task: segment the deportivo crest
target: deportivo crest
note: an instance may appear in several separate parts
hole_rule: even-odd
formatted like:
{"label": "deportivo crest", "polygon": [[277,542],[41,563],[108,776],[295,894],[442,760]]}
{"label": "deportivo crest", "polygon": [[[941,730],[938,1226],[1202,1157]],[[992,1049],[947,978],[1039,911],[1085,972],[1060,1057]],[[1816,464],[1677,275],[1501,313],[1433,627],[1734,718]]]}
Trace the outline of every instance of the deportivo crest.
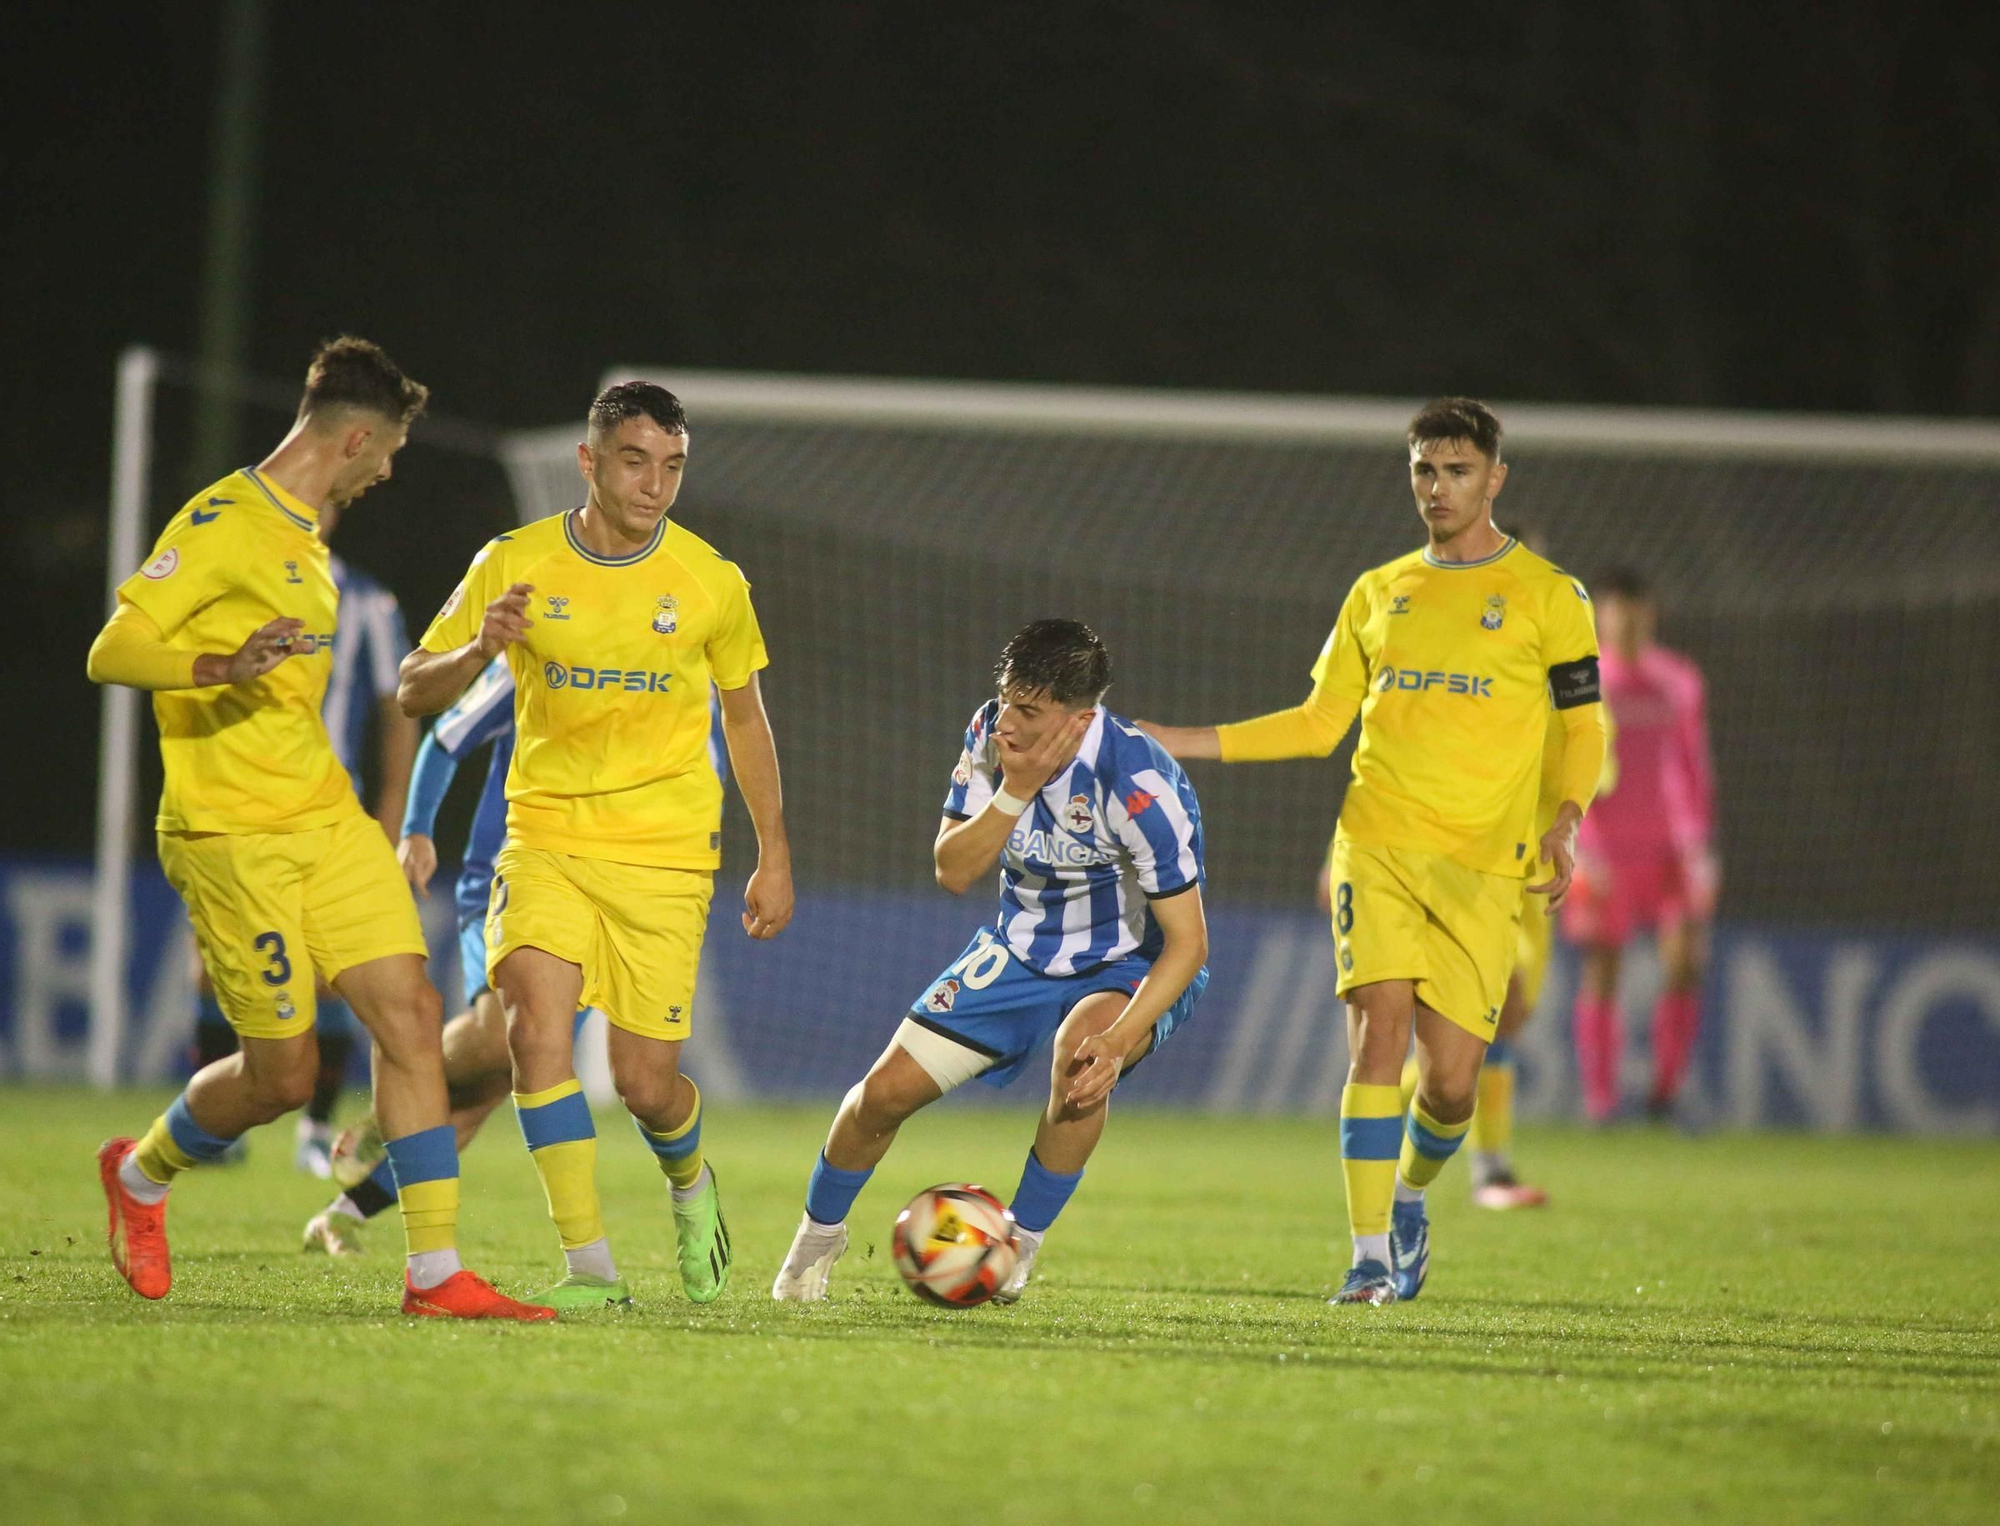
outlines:
{"label": "deportivo crest", "polygon": [[969,786],[971,780],[973,764],[970,752],[963,749],[951,776],[954,785],[963,788]]}
{"label": "deportivo crest", "polygon": [[1091,834],[1094,822],[1088,795],[1079,793],[1071,797],[1061,810],[1060,819],[1063,826],[1072,833],[1079,836]]}
{"label": "deportivo crest", "polygon": [[674,634],[678,627],[678,606],[676,598],[671,595],[663,595],[657,598],[655,612],[652,619],[652,629],[659,634]]}
{"label": "deportivo crest", "polygon": [[172,575],[177,569],[179,560],[177,548],[170,547],[163,551],[142,569],[142,575],[150,580],[162,580]]}
{"label": "deportivo crest", "polygon": [[959,982],[954,979],[946,979],[933,988],[924,999],[925,1010],[941,1013],[951,1012],[956,995],[960,988]]}
{"label": "deportivo crest", "polygon": [[1487,598],[1485,611],[1480,620],[1481,627],[1490,631],[1499,630],[1504,622],[1506,602],[1505,597],[1498,595],[1492,595]]}

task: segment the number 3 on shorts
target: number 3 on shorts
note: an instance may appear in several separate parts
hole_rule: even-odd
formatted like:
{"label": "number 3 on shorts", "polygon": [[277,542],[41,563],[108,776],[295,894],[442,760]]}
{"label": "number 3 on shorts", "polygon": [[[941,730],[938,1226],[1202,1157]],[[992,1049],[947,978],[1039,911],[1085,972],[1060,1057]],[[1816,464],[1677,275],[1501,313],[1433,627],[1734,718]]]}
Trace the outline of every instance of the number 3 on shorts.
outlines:
{"label": "number 3 on shorts", "polygon": [[288,984],[292,975],[292,967],[286,952],[285,940],[281,934],[275,931],[268,931],[255,937],[253,946],[267,955],[270,967],[262,973],[262,979],[267,985],[276,987]]}
{"label": "number 3 on shorts", "polygon": [[1351,932],[1354,924],[1353,895],[1353,887],[1351,882],[1343,881],[1338,885],[1335,900],[1335,924],[1338,931],[1343,936]]}

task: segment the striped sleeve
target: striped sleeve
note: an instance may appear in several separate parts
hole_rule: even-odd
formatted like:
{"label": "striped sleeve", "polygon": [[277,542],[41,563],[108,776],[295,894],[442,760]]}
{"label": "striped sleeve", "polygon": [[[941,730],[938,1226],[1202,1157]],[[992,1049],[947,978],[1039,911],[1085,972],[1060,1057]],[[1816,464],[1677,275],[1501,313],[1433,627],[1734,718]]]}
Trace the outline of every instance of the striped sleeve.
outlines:
{"label": "striped sleeve", "polygon": [[1141,888],[1149,898],[1159,899],[1177,894],[1198,883],[1202,873],[1199,817],[1175,784],[1156,766],[1146,765],[1120,775],[1116,787],[1106,798],[1106,821],[1131,858]]}
{"label": "striped sleeve", "polygon": [[494,658],[460,697],[437,718],[432,734],[440,748],[457,761],[513,727],[514,679],[505,655]]}
{"label": "striped sleeve", "polygon": [[997,701],[990,701],[975,714],[965,734],[961,755],[954,769],[942,813],[958,820],[967,820],[984,809],[996,791],[996,771],[991,730],[997,711]]}

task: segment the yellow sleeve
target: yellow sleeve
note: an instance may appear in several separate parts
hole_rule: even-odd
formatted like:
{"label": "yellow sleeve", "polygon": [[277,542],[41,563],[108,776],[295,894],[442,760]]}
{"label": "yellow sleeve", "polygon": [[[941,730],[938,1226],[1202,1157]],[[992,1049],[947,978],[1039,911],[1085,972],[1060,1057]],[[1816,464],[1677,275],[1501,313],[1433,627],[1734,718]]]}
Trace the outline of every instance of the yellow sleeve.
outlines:
{"label": "yellow sleeve", "polygon": [[1564,729],[1564,747],[1559,779],[1559,799],[1572,802],[1587,810],[1604,778],[1608,748],[1608,732],[1605,707],[1600,701],[1567,708],[1560,712]]}
{"label": "yellow sleeve", "polygon": [[155,544],[153,557],[116,589],[120,603],[135,606],[150,619],[156,638],[169,639],[193,616],[228,590],[232,545],[228,521],[196,523],[185,511],[170,522]]}
{"label": "yellow sleeve", "polygon": [[1366,600],[1358,582],[1344,603],[1337,621],[1312,669],[1313,689],[1302,706],[1217,728],[1223,762],[1264,761],[1330,754],[1349,730],[1367,692],[1367,663],[1360,644],[1360,631],[1366,617]]}
{"label": "yellow sleeve", "polygon": [[1550,674],[1551,698],[1564,726],[1564,750],[1559,779],[1560,798],[1587,809],[1603,779],[1608,747],[1608,732],[1598,673],[1598,649],[1589,597],[1581,584],[1563,575],[1552,582],[1543,626],[1544,660]]}
{"label": "yellow sleeve", "polygon": [[472,561],[466,574],[447,599],[425,632],[419,644],[422,649],[434,653],[447,653],[463,647],[477,636],[487,607],[498,595],[502,570],[495,550],[502,542],[495,540],[484,547]]}
{"label": "yellow sleeve", "polygon": [[95,639],[87,658],[87,673],[93,683],[116,684],[146,690],[194,688],[194,668],[198,653],[169,647],[152,617],[135,604],[121,598],[117,611]]}
{"label": "yellow sleeve", "polygon": [[768,666],[769,658],[750,596],[749,584],[733,566],[735,574],[724,600],[721,615],[706,647],[712,680],[721,690],[732,691],[742,688],[756,671]]}

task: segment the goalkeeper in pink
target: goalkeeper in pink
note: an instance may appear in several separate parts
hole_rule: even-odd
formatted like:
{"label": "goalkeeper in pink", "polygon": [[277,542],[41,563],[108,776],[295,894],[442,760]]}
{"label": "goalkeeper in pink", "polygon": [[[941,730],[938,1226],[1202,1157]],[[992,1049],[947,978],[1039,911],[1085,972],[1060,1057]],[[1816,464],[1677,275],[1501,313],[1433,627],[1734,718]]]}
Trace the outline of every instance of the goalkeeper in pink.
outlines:
{"label": "goalkeeper in pink", "polygon": [[1586,816],[1579,835],[1577,876],[1562,914],[1564,935],[1583,952],[1573,1026],[1586,1110],[1592,1121],[1605,1122],[1617,1113],[1624,1036],[1616,998],[1622,949],[1636,932],[1656,932],[1664,982],[1652,1023],[1653,1076],[1647,1111],[1655,1119],[1671,1116],[1697,1032],[1711,920],[1720,882],[1714,848],[1714,781],[1707,730],[1704,680],[1693,661],[1654,643],[1657,609],[1649,585],[1638,573],[1621,569],[1593,580],[1604,700],[1612,716],[1617,784]]}

